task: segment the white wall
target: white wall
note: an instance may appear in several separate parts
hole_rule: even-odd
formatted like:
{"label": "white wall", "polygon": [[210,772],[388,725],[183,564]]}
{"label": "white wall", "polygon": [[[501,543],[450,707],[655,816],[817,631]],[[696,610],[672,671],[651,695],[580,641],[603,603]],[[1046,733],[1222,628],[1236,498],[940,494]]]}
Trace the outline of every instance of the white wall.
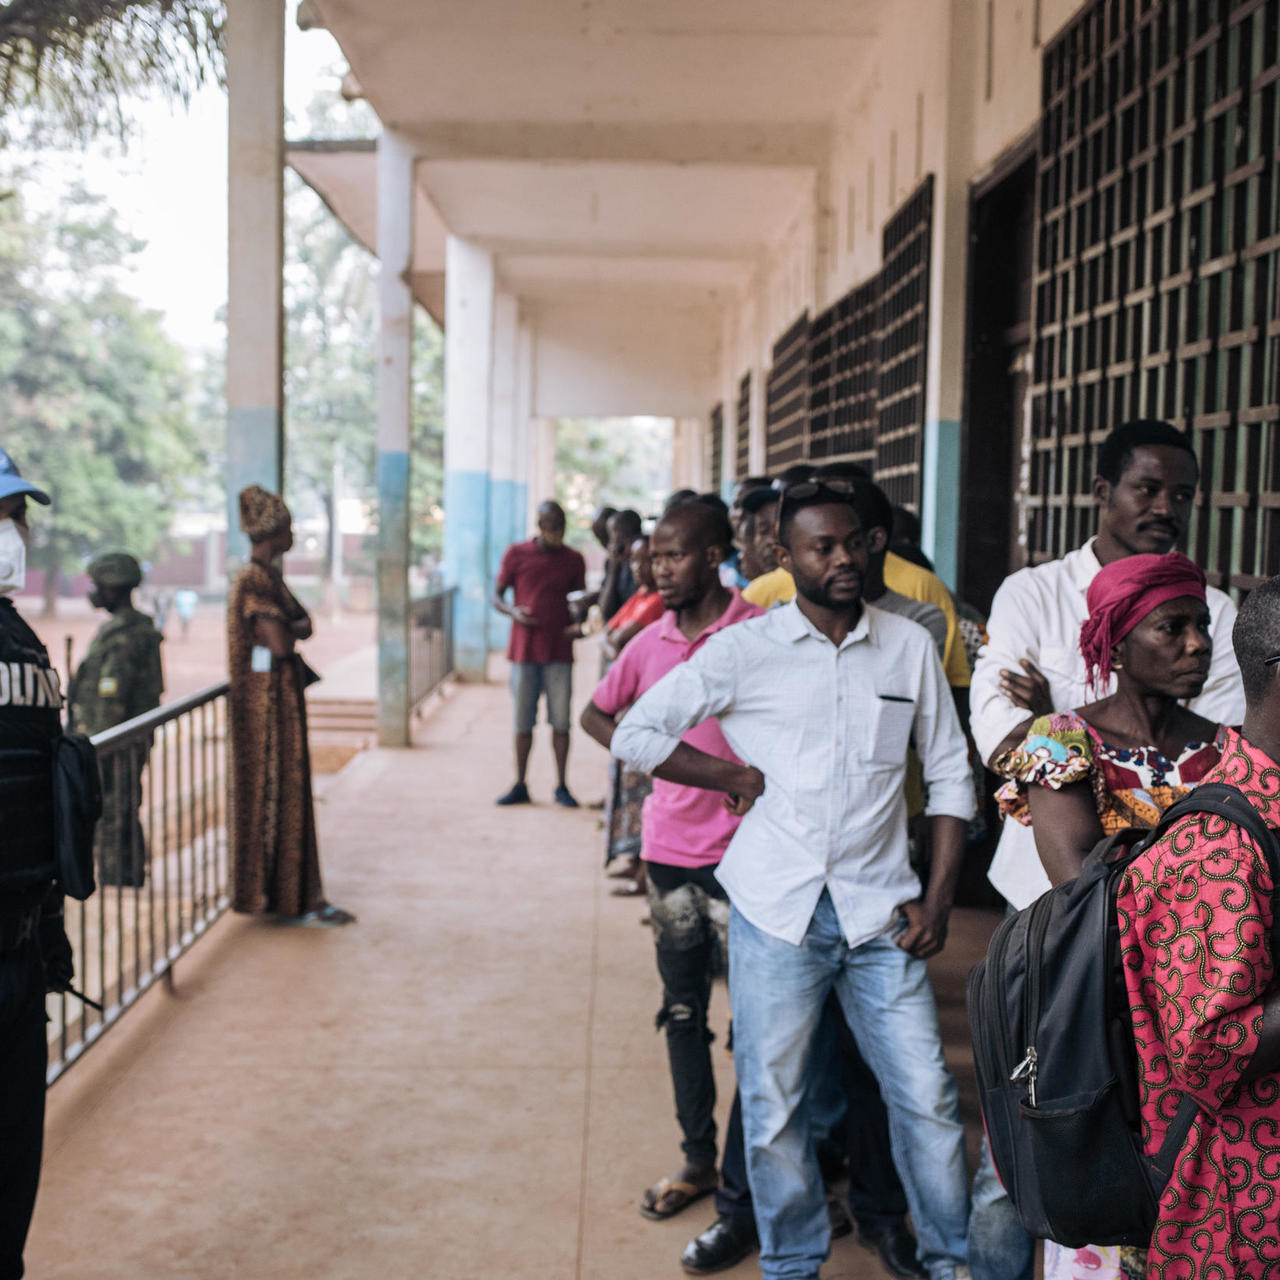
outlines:
{"label": "white wall", "polygon": [[715,307],[641,303],[613,306],[607,302],[533,301],[526,306],[534,337],[534,414],[539,417],[648,415],[677,418],[705,418],[720,396],[722,313]]}

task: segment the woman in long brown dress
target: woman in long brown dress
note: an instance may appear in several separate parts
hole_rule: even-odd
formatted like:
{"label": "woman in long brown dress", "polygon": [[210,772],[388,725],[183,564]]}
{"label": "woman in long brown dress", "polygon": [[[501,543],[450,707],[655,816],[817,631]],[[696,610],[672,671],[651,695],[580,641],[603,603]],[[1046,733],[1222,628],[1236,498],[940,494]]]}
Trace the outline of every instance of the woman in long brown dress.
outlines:
{"label": "woman in long brown dress", "polygon": [[312,635],[311,617],[286,586],[275,561],[293,546],[291,514],[282,499],[257,486],[249,486],[239,494],[240,522],[252,545],[251,558],[232,586],[228,605],[229,725],[232,784],[231,817],[234,909],[238,912],[275,915],[288,922],[319,926],[347,924],[355,917],[325,902],[320,874],[312,792],[304,690],[312,673],[296,651],[296,643]]}

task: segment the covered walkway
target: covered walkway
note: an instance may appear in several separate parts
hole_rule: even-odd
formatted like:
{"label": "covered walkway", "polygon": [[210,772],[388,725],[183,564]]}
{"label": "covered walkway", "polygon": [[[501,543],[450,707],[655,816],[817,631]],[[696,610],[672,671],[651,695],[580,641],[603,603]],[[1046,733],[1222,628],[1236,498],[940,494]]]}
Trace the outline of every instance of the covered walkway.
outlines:
{"label": "covered walkway", "polygon": [[[649,932],[637,926],[642,904],[609,898],[601,876],[596,812],[554,809],[497,810],[491,799],[509,780],[509,707],[504,683],[456,688],[419,731],[418,749],[365,752],[328,785],[319,806],[328,893],[361,918],[349,931],[292,930],[226,917],[179,967],[176,996],[155,992],[51,1092],[45,1173],[27,1260],[34,1280],[410,1280],[467,1276],[605,1280],[676,1276],[682,1244],[715,1216],[707,1201],[668,1224],[645,1222],[634,1208],[641,1187],[677,1164],[678,1144],[662,1041],[652,1030],[657,997]],[[991,918],[963,912],[938,979],[953,1061],[966,1069],[961,981]],[[579,737],[570,779],[583,800],[601,792],[603,754]],[[823,1277],[883,1275],[870,1254],[844,1240]],[[536,798],[550,796],[549,755],[540,737],[531,783]],[[726,1009],[722,991],[712,1013],[723,1044]],[[720,1054],[725,1097],[732,1082],[728,1056]],[[579,690],[592,687],[584,661]],[[732,1274],[759,1274],[749,1262]]]}

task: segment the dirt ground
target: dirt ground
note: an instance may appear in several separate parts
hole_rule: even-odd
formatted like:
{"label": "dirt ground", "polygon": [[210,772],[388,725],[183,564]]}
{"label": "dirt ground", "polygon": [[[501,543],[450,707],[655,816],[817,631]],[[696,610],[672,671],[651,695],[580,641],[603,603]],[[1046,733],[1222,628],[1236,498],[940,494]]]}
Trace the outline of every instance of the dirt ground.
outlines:
{"label": "dirt ground", "polygon": [[[174,610],[170,610],[163,649],[166,686],[165,701],[176,700],[226,678],[225,614],[220,603],[200,603],[186,635]],[[86,600],[61,600],[56,618],[41,617],[41,600],[22,596],[14,603],[47,646],[51,659],[66,681],[66,639],[71,638],[74,664],[83,659],[93,635],[108,615],[91,607]],[[323,675],[327,665],[375,642],[377,617],[372,613],[347,613],[337,620],[320,614],[315,620],[316,635],[300,648],[310,664]]]}

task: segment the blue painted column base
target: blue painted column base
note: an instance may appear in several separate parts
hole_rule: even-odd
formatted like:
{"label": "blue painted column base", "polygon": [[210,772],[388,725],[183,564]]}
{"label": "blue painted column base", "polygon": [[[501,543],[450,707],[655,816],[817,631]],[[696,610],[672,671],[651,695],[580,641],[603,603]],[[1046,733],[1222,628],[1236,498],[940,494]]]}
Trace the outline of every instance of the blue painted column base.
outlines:
{"label": "blue painted column base", "polygon": [[243,488],[255,483],[275,493],[281,492],[283,481],[283,422],[281,412],[274,408],[235,408],[228,411],[226,445],[227,509],[228,514],[227,553],[229,563],[248,560],[249,541],[240,529],[238,496]]}
{"label": "blue painted column base", "polygon": [[377,482],[379,525],[377,564],[378,646],[378,741],[382,746],[407,746],[409,742],[410,696],[408,658],[409,467],[411,462],[407,452],[387,451],[377,454]]}
{"label": "blue painted column base", "polygon": [[492,611],[489,601],[493,579],[488,552],[490,481],[487,471],[446,471],[444,489],[445,530],[444,565],[446,583],[458,587],[454,616],[455,666],[460,675],[469,680],[485,680],[489,647],[488,626]]}

